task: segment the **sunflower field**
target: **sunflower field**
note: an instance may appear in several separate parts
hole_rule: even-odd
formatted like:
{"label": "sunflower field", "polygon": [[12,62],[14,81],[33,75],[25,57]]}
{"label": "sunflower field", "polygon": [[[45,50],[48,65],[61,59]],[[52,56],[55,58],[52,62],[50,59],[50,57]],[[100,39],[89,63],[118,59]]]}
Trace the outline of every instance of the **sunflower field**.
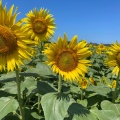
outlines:
{"label": "sunflower field", "polygon": [[38,10],[36,8],[30,11],[26,14],[26,18],[16,21],[18,7],[14,9],[14,4],[8,10],[7,7],[2,5],[2,0],[0,0],[0,120],[120,120],[120,43],[117,41],[109,45],[88,43],[86,40],[78,40],[78,36],[76,34],[70,41],[66,33],[62,36],[58,36],[58,39],[54,42],[50,41],[54,35],[56,27],[55,21],[52,15],[49,10],[42,8]]}

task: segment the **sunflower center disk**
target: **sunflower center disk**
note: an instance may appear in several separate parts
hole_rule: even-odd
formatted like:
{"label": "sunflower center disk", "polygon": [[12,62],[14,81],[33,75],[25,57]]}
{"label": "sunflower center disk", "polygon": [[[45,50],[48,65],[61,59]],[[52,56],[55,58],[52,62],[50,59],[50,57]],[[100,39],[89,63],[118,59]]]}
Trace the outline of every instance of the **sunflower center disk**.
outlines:
{"label": "sunflower center disk", "polygon": [[17,45],[17,41],[15,36],[12,31],[8,28],[4,26],[0,25],[0,54],[3,55],[10,54],[14,52],[15,49],[16,51]]}
{"label": "sunflower center disk", "polygon": [[0,48],[2,48],[5,44],[4,40],[2,39],[4,39],[2,35],[0,35]]}
{"label": "sunflower center disk", "polygon": [[119,52],[116,59],[118,64],[120,65],[120,54]]}
{"label": "sunflower center disk", "polygon": [[38,34],[41,34],[46,33],[47,30],[47,26],[45,21],[40,19],[36,19],[33,23],[32,28],[33,26],[33,31]]}
{"label": "sunflower center disk", "polygon": [[103,46],[102,44],[100,47],[101,49],[105,47]]}
{"label": "sunflower center disk", "polygon": [[67,72],[71,71],[77,67],[78,61],[77,55],[73,52],[69,51],[64,51],[60,53],[56,58],[56,63],[59,69],[65,72]]}

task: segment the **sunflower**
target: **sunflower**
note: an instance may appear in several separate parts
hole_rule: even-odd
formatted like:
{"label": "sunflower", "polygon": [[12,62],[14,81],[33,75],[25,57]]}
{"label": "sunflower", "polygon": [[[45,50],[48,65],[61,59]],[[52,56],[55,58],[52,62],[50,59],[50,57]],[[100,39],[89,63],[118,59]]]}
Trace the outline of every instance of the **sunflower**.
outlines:
{"label": "sunflower", "polygon": [[82,88],[80,89],[86,89],[87,88],[89,84],[88,85],[88,81],[84,76],[82,79],[81,77],[78,81],[78,86]]}
{"label": "sunflower", "polygon": [[117,41],[116,43],[112,43],[111,47],[110,47],[108,52],[107,53],[107,58],[105,60],[105,65],[110,66],[108,67],[113,67],[112,73],[114,74],[114,72],[117,76],[120,70],[120,45]]}
{"label": "sunflower", "polygon": [[54,19],[52,14],[49,13],[51,12],[46,9],[41,8],[39,11],[35,9],[34,8],[32,12],[32,10],[28,13],[26,14],[26,18],[23,19],[23,20],[25,23],[23,27],[25,31],[29,34],[30,38],[38,42],[41,41],[46,41],[50,39],[54,34],[54,29],[56,28],[55,26]]}
{"label": "sunflower", "polygon": [[90,84],[97,86],[97,82],[95,81],[93,77],[89,77]]}
{"label": "sunflower", "polygon": [[83,77],[86,72],[87,74],[87,67],[91,65],[90,62],[90,60],[86,60],[85,58],[91,55],[91,50],[90,52],[89,47],[85,46],[87,45],[87,42],[84,40],[83,40],[77,44],[77,38],[76,34],[71,40],[69,44],[68,41],[68,39],[66,34],[64,34],[64,38],[60,37],[58,37],[58,41],[56,43],[52,43],[48,46],[50,47],[45,48],[43,52],[45,52],[44,53],[48,59],[46,62],[49,66],[50,65],[53,71],[53,72],[58,73],[63,77],[64,77],[64,80],[70,80],[71,82],[75,79],[79,79],[79,76],[82,75]]}
{"label": "sunflower", "polygon": [[100,44],[95,48],[97,49],[96,52],[97,54],[101,54],[105,52],[106,50],[106,46],[105,45],[101,43],[102,44]]}
{"label": "sunflower", "polygon": [[30,44],[33,43],[32,41],[27,39],[24,33],[22,33],[21,25],[20,22],[16,22],[16,18],[18,14],[17,11],[17,7],[14,12],[14,6],[13,4],[7,12],[6,6],[3,7],[2,4],[2,0],[0,0],[0,71],[8,69],[6,70],[8,71],[12,71],[17,67],[19,70],[21,64],[25,64],[23,62],[23,60],[27,59],[26,60],[30,59],[31,54],[29,53],[34,49],[29,48],[26,44]]}
{"label": "sunflower", "polygon": [[116,88],[116,80],[113,80],[112,84],[112,88]]}

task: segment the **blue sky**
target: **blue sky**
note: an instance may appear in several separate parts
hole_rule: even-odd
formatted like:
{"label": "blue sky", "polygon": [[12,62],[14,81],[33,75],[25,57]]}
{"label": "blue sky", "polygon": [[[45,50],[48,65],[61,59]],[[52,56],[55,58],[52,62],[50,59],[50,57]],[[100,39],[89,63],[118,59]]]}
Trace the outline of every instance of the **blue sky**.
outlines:
{"label": "blue sky", "polygon": [[58,36],[63,36],[65,32],[70,40],[74,35],[78,35],[78,40],[85,39],[89,42],[98,43],[107,43],[111,44],[111,43],[116,41],[120,42],[120,0],[2,0],[4,6],[7,2],[7,6],[8,10],[9,8],[13,3],[17,8],[18,6],[18,12],[20,12],[20,13],[17,18],[18,20],[22,18],[31,10],[36,7],[38,10],[42,7],[43,8],[48,9],[55,19],[55,21],[57,28],[55,31],[54,40],[57,40]]}

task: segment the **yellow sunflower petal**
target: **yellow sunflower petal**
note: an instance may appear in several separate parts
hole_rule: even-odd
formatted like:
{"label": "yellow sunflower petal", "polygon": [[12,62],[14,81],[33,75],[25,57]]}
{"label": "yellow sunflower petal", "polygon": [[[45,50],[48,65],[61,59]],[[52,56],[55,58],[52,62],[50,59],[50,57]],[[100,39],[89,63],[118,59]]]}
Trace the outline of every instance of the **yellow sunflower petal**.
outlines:
{"label": "yellow sunflower petal", "polygon": [[53,15],[49,13],[49,10],[41,8],[40,10],[37,10],[35,7],[32,12],[32,10],[30,11],[26,14],[26,18],[22,19],[23,22],[24,20],[25,25],[24,23],[23,29],[24,31],[28,31],[28,34],[32,40],[37,41],[37,42],[50,40],[50,38],[54,35],[54,31],[56,27],[56,24],[55,26]]}
{"label": "yellow sunflower petal", "polygon": [[71,40],[69,46],[69,48],[72,48],[76,46],[77,42],[77,40],[78,36],[76,34]]}
{"label": "yellow sunflower petal", "polygon": [[[46,56],[49,59],[45,62],[49,65],[50,65],[53,71],[54,72],[59,74],[63,77],[65,81],[68,80],[71,82],[78,79],[81,76],[85,76],[85,73],[87,73],[87,67],[90,66],[90,60],[85,60],[87,55],[87,57],[91,55],[91,53],[87,46],[85,45],[87,44],[86,41],[81,41],[81,42],[77,44],[77,36],[75,36],[71,39],[70,43],[68,43],[68,39],[66,34],[64,34],[64,37],[58,37],[58,41],[56,43],[52,43],[48,45],[50,46],[48,47],[43,51]],[[81,55],[81,56],[78,54],[79,52]]]}
{"label": "yellow sunflower petal", "polygon": [[10,71],[14,71],[16,68],[20,69],[20,65],[24,63],[23,61],[27,59],[30,59],[30,56],[32,56],[31,52],[34,50],[26,45],[29,43],[33,43],[32,40],[28,40],[28,36],[24,33],[22,28],[21,25],[23,23],[19,22],[16,22],[16,18],[18,14],[17,11],[18,8],[17,7],[14,11],[14,6],[13,4],[7,12],[6,6],[2,7],[2,0],[0,0],[0,71],[5,70]]}
{"label": "yellow sunflower petal", "polygon": [[105,65],[109,66],[110,67],[114,67],[112,73],[115,73],[117,76],[120,71],[119,67],[120,69],[120,47],[118,42],[114,43],[113,43],[110,48],[109,51],[108,53],[107,51],[107,57],[105,61]]}

